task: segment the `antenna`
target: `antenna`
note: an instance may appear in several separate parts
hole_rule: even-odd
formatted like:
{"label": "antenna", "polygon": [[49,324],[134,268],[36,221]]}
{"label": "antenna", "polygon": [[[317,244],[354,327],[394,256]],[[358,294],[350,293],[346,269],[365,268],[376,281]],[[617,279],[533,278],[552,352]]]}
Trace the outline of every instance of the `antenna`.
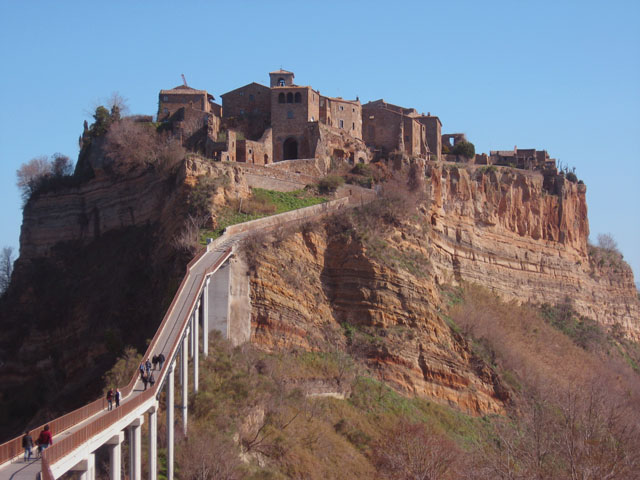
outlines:
{"label": "antenna", "polygon": [[183,82],[184,86],[188,86],[187,83],[186,79],[184,75],[185,74],[181,74],[181,75]]}

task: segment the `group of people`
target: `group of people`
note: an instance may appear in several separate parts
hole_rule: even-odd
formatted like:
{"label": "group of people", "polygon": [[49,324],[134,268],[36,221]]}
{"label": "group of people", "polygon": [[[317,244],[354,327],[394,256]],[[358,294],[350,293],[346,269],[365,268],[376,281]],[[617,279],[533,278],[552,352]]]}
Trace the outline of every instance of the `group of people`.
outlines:
{"label": "group of people", "polygon": [[153,386],[155,383],[155,379],[152,370],[156,370],[156,367],[161,370],[165,359],[164,355],[161,352],[158,356],[154,355],[150,361],[147,357],[146,361],[141,363],[139,367],[140,377],[142,381],[144,386],[144,390],[146,390],[148,385]]}
{"label": "group of people", "polygon": [[[40,433],[36,441],[36,445],[38,446],[38,457],[40,457],[43,450],[47,448],[53,444],[53,440],[49,425],[46,425]],[[32,438],[28,430],[27,430],[22,440],[22,445],[25,451],[24,456],[24,461],[27,462],[31,460],[34,443]]]}
{"label": "group of people", "polygon": [[113,389],[109,389],[106,396],[106,399],[108,403],[108,409],[110,412],[113,408],[113,403],[115,399],[115,404],[116,408],[120,406],[121,393],[117,387],[114,393]]}
{"label": "group of people", "polygon": [[[140,364],[139,370],[145,391],[148,384],[154,386],[155,380],[152,370],[156,370],[156,365],[160,371],[165,360],[164,356],[161,352],[158,356],[154,355],[151,361],[148,359]],[[45,425],[44,429],[40,433],[36,442],[38,449],[38,456],[41,456],[43,450],[53,444],[53,440],[49,425]],[[24,457],[24,461],[27,462],[31,460],[34,443],[28,429],[22,439],[22,445],[25,451]],[[114,400],[116,408],[120,406],[121,394],[118,388],[114,391],[111,387],[106,394],[106,399],[108,403],[108,410],[112,411]]]}

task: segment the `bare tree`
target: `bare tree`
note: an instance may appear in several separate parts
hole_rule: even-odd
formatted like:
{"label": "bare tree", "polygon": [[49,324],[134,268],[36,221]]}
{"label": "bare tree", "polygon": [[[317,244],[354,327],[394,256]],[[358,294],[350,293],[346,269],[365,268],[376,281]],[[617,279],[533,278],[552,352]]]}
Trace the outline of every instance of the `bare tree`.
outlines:
{"label": "bare tree", "polygon": [[13,247],[4,247],[0,256],[0,295],[4,293],[7,289],[10,282],[13,269]]}
{"label": "bare tree", "polygon": [[616,241],[613,236],[609,232],[604,234],[598,234],[597,241],[599,247],[605,250],[613,252],[619,253],[618,246]]}
{"label": "bare tree", "polygon": [[213,429],[207,429],[197,426],[191,427],[189,437],[185,438],[177,450],[176,460],[180,470],[180,478],[186,480],[235,480],[241,478],[241,463],[238,450],[230,439],[226,438],[224,434]]}
{"label": "bare tree", "polygon": [[426,425],[421,423],[414,424],[402,422],[394,428],[374,447],[373,460],[382,478],[405,480],[432,480],[448,478],[454,478],[453,466],[459,456],[459,451],[454,443],[443,435],[431,431]]}
{"label": "bare tree", "polygon": [[26,163],[22,164],[16,173],[17,175],[17,187],[21,190],[23,200],[26,202],[37,188],[43,178],[44,178],[52,173],[52,167],[47,156],[40,156],[32,159]]}

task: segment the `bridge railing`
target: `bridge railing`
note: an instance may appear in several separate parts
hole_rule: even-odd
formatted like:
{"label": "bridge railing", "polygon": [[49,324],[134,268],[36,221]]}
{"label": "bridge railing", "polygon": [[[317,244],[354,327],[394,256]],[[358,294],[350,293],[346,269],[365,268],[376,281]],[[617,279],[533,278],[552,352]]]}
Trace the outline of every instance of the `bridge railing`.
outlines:
{"label": "bridge railing", "polygon": [[[180,334],[174,339],[167,355],[167,361],[163,367],[155,384],[147,390],[125,402],[121,406],[94,420],[87,425],[43,451],[42,465],[43,477],[46,470],[50,470],[50,466],[86,442],[94,436],[102,432],[110,427],[145,403],[159,392],[171,362],[176,354],[183,334],[197,301],[198,294],[191,300],[184,316],[181,320]],[[162,331],[167,325],[170,314],[190,277],[192,267],[207,252],[200,252],[189,264],[185,275],[163,320],[145,354],[145,359],[152,353]],[[196,292],[200,292],[205,281],[206,274],[216,270],[226,259],[230,254],[233,248],[228,248],[212,266],[207,269],[197,285]],[[132,392],[138,380],[137,370],[128,386]]]}
{"label": "bridge railing", "polygon": [[[102,411],[106,408],[106,399],[101,396],[101,398],[48,422],[51,431],[55,433],[56,435],[74,426]],[[182,281],[168,309],[147,350],[147,353],[152,352],[174,308],[179,295],[187,281],[188,275],[193,265],[198,261],[207,253],[204,248],[190,261],[186,268],[186,273],[183,277]],[[0,445],[0,465],[20,455],[23,450],[22,445],[22,435],[8,441]],[[130,395],[137,381],[137,372],[127,385],[121,391],[123,399]],[[31,437],[35,440],[46,424],[44,424],[30,430]]]}

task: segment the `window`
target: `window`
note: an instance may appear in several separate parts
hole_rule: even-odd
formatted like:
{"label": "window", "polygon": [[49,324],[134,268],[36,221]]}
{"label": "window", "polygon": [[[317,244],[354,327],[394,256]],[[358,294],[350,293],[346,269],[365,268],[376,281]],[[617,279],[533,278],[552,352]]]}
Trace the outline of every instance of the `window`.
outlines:
{"label": "window", "polygon": [[320,100],[320,106],[324,106],[324,100],[322,97]]}
{"label": "window", "polygon": [[285,95],[284,93],[280,93],[278,97],[278,103],[285,103]]}
{"label": "window", "polygon": [[278,86],[282,86],[281,87],[285,86],[285,80],[283,78],[279,78],[278,82]]}
{"label": "window", "polygon": [[355,108],[352,108],[352,112],[355,113]]}
{"label": "window", "polygon": [[293,95],[290,91],[288,94],[287,92],[287,103],[293,103]]}
{"label": "window", "polygon": [[289,119],[293,119],[294,117],[293,111],[290,111],[290,109],[287,113],[287,118]]}
{"label": "window", "polygon": [[301,103],[301,96],[300,92],[296,92],[295,95],[295,103]]}
{"label": "window", "polygon": [[310,121],[310,122],[314,122],[315,121],[314,116],[311,116]]}
{"label": "window", "polygon": [[352,125],[352,130],[355,130],[355,122],[353,122]]}
{"label": "window", "polygon": [[249,100],[252,101],[256,100],[255,99],[254,95],[252,94],[249,95]]}
{"label": "window", "polygon": [[339,126],[340,128],[344,128],[344,124],[343,120],[339,120]]}
{"label": "window", "polygon": [[344,106],[340,105],[339,108],[340,111],[343,111],[344,110]]}
{"label": "window", "polygon": [[240,115],[244,115],[245,113],[246,112],[242,109],[240,109]]}
{"label": "window", "polygon": [[163,113],[167,114],[169,113],[169,109],[165,107],[163,110]]}
{"label": "window", "polygon": [[244,92],[239,92],[239,96],[244,96]]}
{"label": "window", "polygon": [[164,97],[163,95],[163,101],[165,101],[165,102],[169,100],[169,98],[166,94]]}

